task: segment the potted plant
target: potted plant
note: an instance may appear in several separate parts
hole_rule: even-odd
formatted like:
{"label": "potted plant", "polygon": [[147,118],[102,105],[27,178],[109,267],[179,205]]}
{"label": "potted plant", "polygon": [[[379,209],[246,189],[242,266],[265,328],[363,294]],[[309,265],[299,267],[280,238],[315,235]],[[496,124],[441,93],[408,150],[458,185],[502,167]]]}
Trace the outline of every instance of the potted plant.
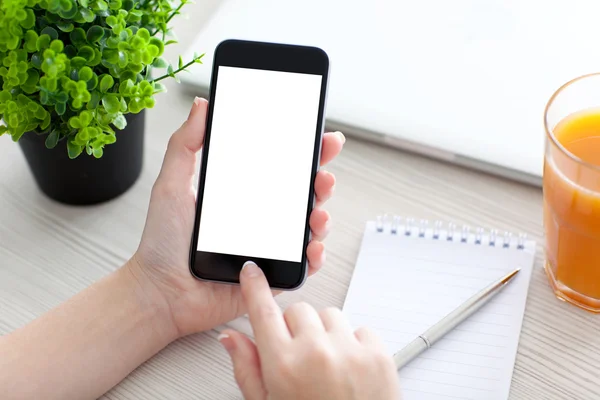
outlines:
{"label": "potted plant", "polygon": [[[144,128],[144,110],[154,106],[156,94],[166,90],[160,81],[172,77],[178,81],[177,74],[193,63],[201,62],[202,55],[195,55],[191,61],[184,64],[180,56],[178,67],[174,68],[161,57],[167,45],[176,43],[168,24],[190,0],[97,0],[1,0],[0,5],[0,90],[0,134],[9,134],[19,144],[40,190],[53,199],[68,204],[93,204],[111,199],[123,193],[137,180],[142,168]],[[166,69],[163,76],[153,77],[155,68]]]}

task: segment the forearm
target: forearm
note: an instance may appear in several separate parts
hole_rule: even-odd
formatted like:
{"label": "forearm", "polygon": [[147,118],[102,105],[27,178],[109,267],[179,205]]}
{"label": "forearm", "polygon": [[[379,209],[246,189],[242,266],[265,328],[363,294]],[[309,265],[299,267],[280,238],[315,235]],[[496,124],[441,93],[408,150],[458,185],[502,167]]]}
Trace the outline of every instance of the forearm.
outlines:
{"label": "forearm", "polygon": [[138,366],[176,338],[176,332],[168,318],[168,310],[152,296],[153,289],[136,275],[136,269],[126,265],[83,291],[51,311],[27,325],[0,339],[0,392],[5,399],[96,399],[119,382]]}

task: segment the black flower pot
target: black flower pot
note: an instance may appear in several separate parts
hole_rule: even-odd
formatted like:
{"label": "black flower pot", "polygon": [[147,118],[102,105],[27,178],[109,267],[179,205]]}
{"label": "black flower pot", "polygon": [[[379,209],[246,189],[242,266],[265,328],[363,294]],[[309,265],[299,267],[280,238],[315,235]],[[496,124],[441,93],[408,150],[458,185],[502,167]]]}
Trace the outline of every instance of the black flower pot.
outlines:
{"label": "black flower pot", "polygon": [[143,158],[145,115],[144,110],[138,114],[126,114],[127,126],[123,131],[116,130],[116,142],[105,146],[103,156],[98,159],[84,152],[74,159],[69,159],[65,143],[61,141],[54,149],[45,148],[45,135],[40,136],[32,132],[27,133],[20,138],[19,143],[36,182],[42,192],[52,199],[62,203],[74,205],[89,205],[108,201],[124,193],[135,183],[141,173]]}

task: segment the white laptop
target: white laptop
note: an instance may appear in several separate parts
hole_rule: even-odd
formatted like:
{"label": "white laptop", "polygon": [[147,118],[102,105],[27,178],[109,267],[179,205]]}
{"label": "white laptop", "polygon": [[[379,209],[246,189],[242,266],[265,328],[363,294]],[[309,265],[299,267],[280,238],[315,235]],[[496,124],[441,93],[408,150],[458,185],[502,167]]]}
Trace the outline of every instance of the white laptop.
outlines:
{"label": "white laptop", "polygon": [[239,0],[223,0],[207,23],[199,29],[198,36],[188,51],[188,59],[194,52],[206,53],[202,66],[196,63],[189,74],[180,74],[185,87],[204,96],[208,95],[213,51],[223,39],[234,38],[319,46],[329,54],[331,70],[326,119],[327,129],[339,129],[349,136],[357,136],[536,185],[541,183],[544,146],[543,113],[547,100],[560,85],[579,75],[600,70],[600,2],[595,0]]}

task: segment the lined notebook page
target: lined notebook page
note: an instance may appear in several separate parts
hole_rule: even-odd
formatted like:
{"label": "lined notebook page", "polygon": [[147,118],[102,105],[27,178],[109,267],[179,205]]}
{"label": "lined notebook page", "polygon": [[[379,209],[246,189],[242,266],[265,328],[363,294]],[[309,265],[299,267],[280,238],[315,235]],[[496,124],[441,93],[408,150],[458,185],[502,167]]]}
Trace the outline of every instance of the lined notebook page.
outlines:
{"label": "lined notebook page", "polygon": [[495,246],[490,245],[489,238],[484,235],[481,244],[475,244],[475,238],[472,234],[463,243],[459,232],[449,241],[444,230],[438,239],[433,239],[431,230],[426,230],[423,238],[415,228],[408,237],[402,229],[395,234],[390,233],[388,227],[382,232],[377,232],[375,222],[369,222],[366,227],[358,259],[343,309],[353,327],[367,326],[379,334],[391,355],[422,333],[477,292],[516,268],[522,268],[518,275],[496,296],[468,319],[400,371],[399,376],[404,400],[450,400],[454,399],[485,400],[504,400],[508,398],[535,251],[535,242],[527,240],[523,249],[518,249],[514,240],[508,248],[504,248],[501,237],[497,238]]}

